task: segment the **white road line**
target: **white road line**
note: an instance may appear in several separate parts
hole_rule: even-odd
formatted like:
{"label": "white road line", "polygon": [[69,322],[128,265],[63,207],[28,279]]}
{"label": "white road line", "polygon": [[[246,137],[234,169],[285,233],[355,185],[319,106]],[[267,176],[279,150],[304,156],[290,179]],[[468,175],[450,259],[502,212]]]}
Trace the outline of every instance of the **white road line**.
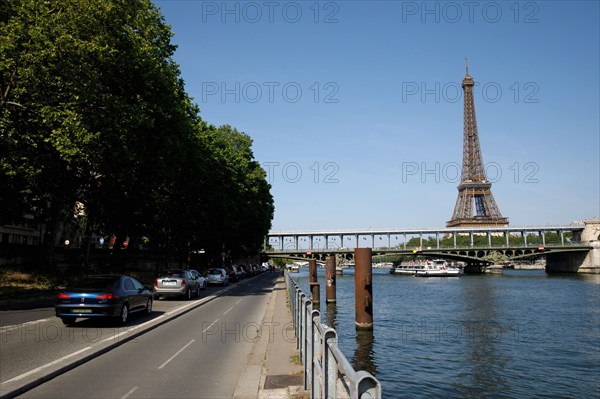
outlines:
{"label": "white road line", "polygon": [[203,334],[207,331],[215,324],[220,320],[218,319],[217,319],[206,328],[202,331]]}
{"label": "white road line", "polygon": [[177,352],[170,358],[160,366],[159,365],[158,369],[161,369],[169,363],[177,356],[195,341],[195,339],[192,339],[192,340]]}
{"label": "white road line", "polygon": [[126,336],[137,330],[139,330],[146,325],[151,324],[156,322],[162,318],[165,317],[165,313],[161,315],[148,321],[128,329],[129,330],[119,332],[112,336],[100,342],[114,341],[116,342],[120,340],[121,335]]}
{"label": "white road line", "polygon": [[35,324],[47,321],[50,319],[40,319],[38,320],[31,321],[23,323],[21,324],[23,325],[28,325]]}
{"label": "white road line", "polygon": [[59,363],[71,357],[75,356],[84,352],[92,348],[91,346],[75,352],[56,360],[36,368],[9,380],[4,382],[4,384],[8,383],[22,379],[39,371],[43,369]]}
{"label": "white road line", "polygon": [[40,319],[38,320],[30,321],[18,324],[10,325],[2,325],[0,328],[0,333],[3,333],[7,331],[11,331],[15,328],[21,327],[23,326],[36,324],[44,322],[49,321],[49,319]]}
{"label": "white road line", "polygon": [[239,300],[235,302],[235,305],[239,304],[242,300],[243,299],[239,299]]}
{"label": "white road line", "polygon": [[223,315],[225,315],[231,311],[234,307],[235,306],[232,306],[224,312]]}
{"label": "white road line", "polygon": [[170,315],[188,307],[195,305],[197,305],[202,304],[214,298],[217,295],[213,295],[202,298],[201,300],[194,301],[192,302],[167,312],[166,311],[166,315]]}
{"label": "white road line", "polygon": [[139,387],[135,386],[137,387],[134,387],[127,393],[123,396],[122,395],[121,399],[126,399],[138,389]]}

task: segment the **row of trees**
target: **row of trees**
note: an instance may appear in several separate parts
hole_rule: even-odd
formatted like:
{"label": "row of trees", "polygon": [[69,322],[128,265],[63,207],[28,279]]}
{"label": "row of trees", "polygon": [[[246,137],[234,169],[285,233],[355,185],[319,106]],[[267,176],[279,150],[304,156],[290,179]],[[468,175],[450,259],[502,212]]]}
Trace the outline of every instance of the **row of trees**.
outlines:
{"label": "row of trees", "polygon": [[172,58],[176,47],[171,43],[172,32],[157,8],[148,0],[3,0],[0,4],[0,160],[0,223],[17,223],[24,214],[32,214],[48,227],[42,241],[51,252],[58,224],[72,218],[75,206],[85,209],[88,232],[117,236],[117,243],[130,236],[130,248],[142,240],[148,247],[180,252],[190,248],[203,248],[214,253],[230,250],[234,256],[258,251],[270,227],[274,209],[266,174],[253,157],[251,137],[229,126],[214,127],[200,118],[198,108],[185,91],[179,68]]}
{"label": "row of trees", "polygon": [[[561,238],[557,233],[551,232],[544,232],[544,241],[542,241],[542,237],[538,234],[526,234],[526,238],[528,245],[541,245],[543,242],[547,245],[561,245]],[[435,236],[429,236],[422,239],[422,245],[419,237],[413,237],[407,243],[407,249],[418,248],[416,247],[428,248],[426,247],[436,248],[437,242]],[[462,235],[458,234],[456,238],[456,243],[457,247],[466,248],[470,247],[471,243],[471,239],[469,235]],[[484,247],[488,246],[487,235],[474,234],[473,239],[473,247]],[[523,245],[523,237],[520,235],[509,235],[508,240],[509,246],[519,246]],[[497,247],[501,247],[505,246],[505,236],[491,235],[491,245]],[[450,237],[440,239],[440,248],[454,248],[454,239]],[[565,232],[564,235],[565,242],[570,242],[572,236],[572,232]]]}

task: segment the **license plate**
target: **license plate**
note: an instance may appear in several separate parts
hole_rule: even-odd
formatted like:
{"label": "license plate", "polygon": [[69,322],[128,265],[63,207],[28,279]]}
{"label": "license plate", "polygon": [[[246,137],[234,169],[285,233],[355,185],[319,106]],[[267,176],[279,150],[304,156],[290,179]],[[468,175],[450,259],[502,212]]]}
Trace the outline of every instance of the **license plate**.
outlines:
{"label": "license plate", "polygon": [[177,285],[177,281],[175,281],[163,280],[162,283],[163,285],[168,286],[175,286]]}
{"label": "license plate", "polygon": [[72,313],[92,313],[92,310],[90,309],[72,309]]}

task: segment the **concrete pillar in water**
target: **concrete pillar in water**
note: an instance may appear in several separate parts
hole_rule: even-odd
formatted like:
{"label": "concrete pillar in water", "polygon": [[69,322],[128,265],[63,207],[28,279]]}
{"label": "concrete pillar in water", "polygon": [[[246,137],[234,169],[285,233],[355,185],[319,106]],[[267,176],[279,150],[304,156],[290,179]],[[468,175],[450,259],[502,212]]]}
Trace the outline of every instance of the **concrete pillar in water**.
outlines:
{"label": "concrete pillar in water", "polygon": [[317,264],[315,259],[310,259],[308,264],[309,268],[309,283],[311,295],[311,299],[314,305],[320,305],[320,287],[317,278]]}
{"label": "concrete pillar in water", "polygon": [[357,330],[373,330],[373,312],[372,289],[372,248],[355,248],[355,325]]}
{"label": "concrete pillar in water", "polygon": [[335,256],[328,256],[326,259],[326,263],[325,267],[326,271],[326,303],[331,303],[336,302],[336,261]]}

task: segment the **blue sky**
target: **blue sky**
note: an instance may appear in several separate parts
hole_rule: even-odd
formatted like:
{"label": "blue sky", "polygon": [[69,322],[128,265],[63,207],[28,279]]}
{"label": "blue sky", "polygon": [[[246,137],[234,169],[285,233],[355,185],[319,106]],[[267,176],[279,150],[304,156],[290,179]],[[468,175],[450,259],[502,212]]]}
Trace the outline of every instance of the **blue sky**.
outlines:
{"label": "blue sky", "polygon": [[268,172],[276,207],[273,230],[441,227],[451,218],[457,195],[457,166],[462,162],[463,100],[460,84],[465,74],[465,56],[469,61],[469,72],[476,81],[475,100],[480,141],[492,191],[502,213],[513,226],[559,224],[600,216],[600,56],[599,1],[480,1],[476,2],[348,1],[270,1],[244,2],[155,0],[171,26],[178,49],[174,58],[180,65],[187,90],[199,105],[203,119],[212,124],[229,124],[252,136],[254,155]]}

